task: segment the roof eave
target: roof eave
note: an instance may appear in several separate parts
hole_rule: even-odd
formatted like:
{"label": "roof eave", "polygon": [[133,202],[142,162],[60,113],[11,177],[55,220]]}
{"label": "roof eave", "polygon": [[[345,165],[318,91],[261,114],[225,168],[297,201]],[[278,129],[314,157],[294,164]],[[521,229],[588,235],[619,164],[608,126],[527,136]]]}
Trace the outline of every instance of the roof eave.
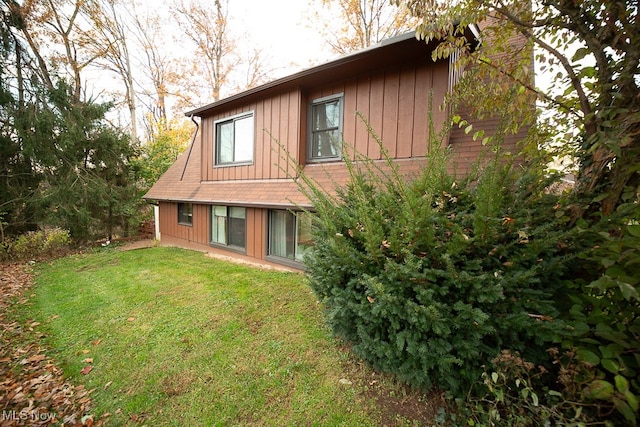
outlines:
{"label": "roof eave", "polygon": [[185,112],[185,116],[190,117],[195,116],[200,117],[205,112],[212,109],[280,86],[284,86],[301,81],[308,77],[325,73],[335,69],[360,60],[370,55],[377,50],[413,39],[417,39],[414,30],[382,41],[376,44],[353,53],[347,54],[336,59],[298,72],[272,81],[267,83],[230,96],[225,98],[192,110]]}
{"label": "roof eave", "polygon": [[[201,117],[208,111],[242,99],[252,97],[262,92],[266,92],[275,88],[299,85],[307,79],[320,75],[326,74],[333,70],[337,70],[349,64],[361,61],[366,61],[366,59],[380,50],[387,49],[391,46],[407,42],[412,39],[417,40],[415,31],[411,31],[382,41],[376,44],[353,53],[342,56],[332,61],[315,66],[233,95],[206,105],[186,112],[184,116],[191,117],[195,116]],[[465,34],[469,39],[475,49],[480,42],[480,33],[475,25],[470,25],[465,30]],[[427,47],[427,52],[434,49],[438,42],[425,43]]]}

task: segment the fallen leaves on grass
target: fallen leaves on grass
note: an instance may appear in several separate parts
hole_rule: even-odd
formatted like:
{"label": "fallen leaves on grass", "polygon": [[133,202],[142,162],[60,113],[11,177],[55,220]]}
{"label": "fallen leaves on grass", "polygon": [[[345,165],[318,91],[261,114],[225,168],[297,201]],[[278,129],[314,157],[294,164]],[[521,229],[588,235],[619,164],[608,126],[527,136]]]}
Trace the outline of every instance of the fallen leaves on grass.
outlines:
{"label": "fallen leaves on grass", "polygon": [[67,426],[104,426],[104,417],[98,420],[91,414],[92,404],[91,394],[94,390],[88,390],[82,385],[75,386],[65,379],[61,370],[47,355],[39,340],[42,336],[37,333],[38,322],[31,320],[22,323],[13,319],[10,312],[12,304],[24,304],[28,302],[26,292],[34,282],[23,264],[13,263],[0,263],[0,405],[3,409],[0,425],[5,426],[43,425],[60,424]]}

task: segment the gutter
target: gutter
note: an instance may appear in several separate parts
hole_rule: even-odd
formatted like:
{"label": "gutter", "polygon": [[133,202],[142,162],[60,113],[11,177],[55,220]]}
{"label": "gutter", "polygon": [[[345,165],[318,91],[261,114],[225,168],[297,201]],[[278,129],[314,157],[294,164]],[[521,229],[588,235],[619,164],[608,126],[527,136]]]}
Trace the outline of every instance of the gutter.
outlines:
{"label": "gutter", "polygon": [[192,113],[190,117],[192,122],[196,125],[196,129],[193,136],[185,161],[182,172],[180,177],[180,181],[184,181],[183,180],[190,157],[198,132],[199,128],[199,125],[194,118],[194,116]]}

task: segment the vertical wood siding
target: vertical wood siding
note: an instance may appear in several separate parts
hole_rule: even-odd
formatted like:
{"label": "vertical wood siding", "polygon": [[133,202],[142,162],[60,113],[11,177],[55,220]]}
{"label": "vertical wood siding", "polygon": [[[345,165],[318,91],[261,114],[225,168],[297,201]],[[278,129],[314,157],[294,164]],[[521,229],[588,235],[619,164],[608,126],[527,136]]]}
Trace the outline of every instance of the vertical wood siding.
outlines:
{"label": "vertical wood siding", "polygon": [[[304,90],[292,90],[254,102],[242,108],[231,108],[223,113],[203,118],[201,126],[202,162],[202,179],[206,181],[260,179],[283,179],[291,172],[286,156],[291,156],[301,164],[305,164],[307,131],[307,106],[315,99],[340,93],[344,93],[344,112],[343,137],[349,148],[374,159],[383,158],[375,138],[368,132],[366,124],[356,114],[361,114],[391,156],[400,159],[423,156],[426,152],[429,124],[428,118],[431,101],[434,124],[438,132],[446,116],[446,111],[440,108],[447,90],[448,74],[448,65],[446,61],[433,62],[425,58],[402,66],[393,66],[344,81],[339,81]],[[214,167],[214,131],[215,121],[254,110],[255,143],[254,160],[252,165]]]}
{"label": "vertical wood siding", "polygon": [[[367,128],[367,122],[376,136],[381,139],[383,146],[391,157],[401,159],[424,156],[427,148],[429,125],[429,112],[431,107],[435,131],[440,131],[447,116],[447,109],[441,109],[447,89],[448,75],[448,64],[444,61],[434,63],[429,61],[405,65],[401,67],[392,67],[341,83],[315,89],[309,91],[305,101],[309,103],[318,98],[334,94],[344,93],[344,116],[343,137],[348,146],[354,148],[357,152],[374,159],[382,159],[378,144]],[[356,116],[359,112],[363,119]]]}
{"label": "vertical wood siding", "polygon": [[[295,158],[299,158],[300,136],[299,132],[301,108],[300,100],[301,96],[299,90],[292,90],[285,93],[254,102],[242,108],[234,108],[217,115],[204,117],[201,124],[202,164],[202,179],[210,181],[227,180],[272,179],[286,178],[288,170],[287,161],[280,159],[286,156],[286,150]],[[250,165],[215,167],[214,162],[214,131],[216,121],[249,111],[254,111],[254,161]],[[285,149],[280,148],[279,144],[283,145]]]}
{"label": "vertical wood siding", "polygon": [[193,205],[193,220],[191,226],[178,223],[177,216],[178,204],[170,202],[159,202],[160,227],[162,236],[171,236],[189,242],[193,242],[201,244],[209,244],[209,206],[196,204]]}
{"label": "vertical wood siding", "polygon": [[[210,247],[210,205],[198,204],[193,204],[193,226],[178,224],[177,215],[177,203],[167,202],[160,202],[159,206],[160,224],[163,239],[196,244],[202,247]],[[262,260],[266,255],[266,226],[267,210],[258,208],[247,208],[246,213],[246,256]],[[234,253],[236,251],[228,251]]]}

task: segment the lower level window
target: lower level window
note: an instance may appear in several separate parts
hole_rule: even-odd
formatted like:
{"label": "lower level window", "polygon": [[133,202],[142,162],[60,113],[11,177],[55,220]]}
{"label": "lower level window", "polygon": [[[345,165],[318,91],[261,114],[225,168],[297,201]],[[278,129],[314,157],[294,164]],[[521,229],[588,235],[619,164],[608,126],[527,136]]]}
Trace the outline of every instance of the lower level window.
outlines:
{"label": "lower level window", "polygon": [[246,209],[241,207],[211,206],[211,243],[216,244],[232,246],[242,248],[246,248]]}
{"label": "lower level window", "polygon": [[285,210],[271,210],[269,218],[269,255],[285,258],[302,262],[305,251],[312,245],[311,226],[312,217],[310,213],[301,212],[293,213]]}
{"label": "lower level window", "polygon": [[193,205],[190,203],[178,203],[178,223],[184,225],[193,225]]}

